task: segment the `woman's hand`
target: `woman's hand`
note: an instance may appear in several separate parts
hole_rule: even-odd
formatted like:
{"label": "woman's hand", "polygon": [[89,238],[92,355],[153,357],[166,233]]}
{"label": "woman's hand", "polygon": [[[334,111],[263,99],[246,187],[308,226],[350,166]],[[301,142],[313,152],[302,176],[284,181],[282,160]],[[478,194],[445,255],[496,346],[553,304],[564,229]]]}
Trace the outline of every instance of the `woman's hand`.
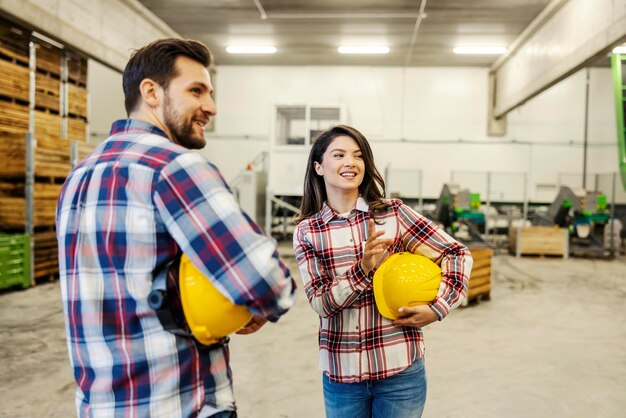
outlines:
{"label": "woman's hand", "polygon": [[253,333],[257,331],[264,325],[267,323],[267,319],[254,315],[245,326],[236,332],[236,334],[245,335]]}
{"label": "woman's hand", "polygon": [[[393,243],[394,239],[384,239],[378,238],[383,235],[385,231],[376,231],[375,227],[375,223],[373,219],[368,220],[368,238],[365,244],[363,256],[362,260],[360,261],[362,269],[367,274],[379,264],[379,262],[382,262],[381,258],[389,246]],[[385,255],[386,258],[389,255]]]}
{"label": "woman's hand", "polygon": [[408,307],[401,307],[399,310],[400,315],[403,317],[393,322],[395,325],[409,326],[419,328],[423,327],[438,320],[438,316],[430,306],[426,305],[418,305],[420,306]]}

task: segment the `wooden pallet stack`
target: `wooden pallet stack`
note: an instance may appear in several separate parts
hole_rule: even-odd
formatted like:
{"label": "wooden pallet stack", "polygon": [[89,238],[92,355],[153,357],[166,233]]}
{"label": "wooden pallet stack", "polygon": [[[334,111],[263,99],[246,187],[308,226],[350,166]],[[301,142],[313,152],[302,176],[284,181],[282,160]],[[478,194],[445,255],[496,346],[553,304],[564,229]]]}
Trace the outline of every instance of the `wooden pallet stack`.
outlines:
{"label": "wooden pallet stack", "polygon": [[550,226],[533,226],[521,228],[511,228],[509,232],[509,252],[518,256],[524,255],[547,256],[557,256],[567,258],[569,254],[569,234],[567,228],[562,228]]}
{"label": "wooden pallet stack", "polygon": [[[10,277],[8,265],[11,264],[11,271],[27,272],[29,277],[25,277],[22,286],[28,286],[30,279],[30,243],[20,258],[9,243],[20,237],[19,233],[24,233],[25,201],[24,197],[25,165],[24,155],[26,135],[29,131],[30,74],[29,65],[29,36],[27,32],[3,20],[0,20],[0,85],[0,159],[2,163],[0,167],[0,226],[3,238],[0,244],[0,254],[11,254],[9,259],[3,260],[0,275]],[[0,288],[11,287],[14,283],[9,281],[2,281]]]}
{"label": "wooden pallet stack", "polygon": [[[52,278],[58,275],[57,248],[55,233],[55,212],[58,195],[72,164],[72,142],[77,141],[86,147],[87,133],[87,62],[84,58],[31,36],[30,32],[9,21],[0,18],[0,70],[3,76],[0,81],[0,161],[0,231],[7,233],[31,232],[33,245],[34,279]],[[28,223],[26,185],[33,183],[32,223]],[[29,144],[33,151],[31,164],[32,174],[26,172]],[[30,57],[34,53],[34,83],[31,83]],[[29,46],[32,40],[35,51]]]}
{"label": "wooden pallet stack", "polygon": [[[10,152],[16,140],[23,141],[29,129],[29,37],[26,32],[4,20],[0,20],[0,70],[3,74],[0,78],[0,136],[3,152]],[[12,160],[3,158],[9,167],[2,166],[1,175],[10,174],[9,170],[24,174],[24,166],[19,164]]]}
{"label": "wooden pallet stack", "polygon": [[71,159],[69,142],[62,138],[63,109],[61,107],[61,95],[62,51],[57,47],[37,42],[35,51],[36,59],[35,106],[35,136],[37,143],[34,156],[34,198],[33,215],[34,233],[33,237],[34,247],[34,279],[52,278],[58,275],[58,268],[56,240],[49,239],[54,235],[56,201],[63,182],[71,167]]}
{"label": "wooden pallet stack", "polygon": [[17,183],[21,180],[22,187],[25,179],[25,163],[26,135],[29,131],[29,91],[30,87],[29,76],[29,36],[27,32],[4,20],[0,20],[0,70],[3,74],[0,78],[0,158],[3,162],[0,166],[0,224],[5,230],[17,226],[23,227],[23,222],[16,224],[24,213],[24,199],[19,196],[25,190]]}
{"label": "wooden pallet stack", "polygon": [[87,80],[87,60],[73,53],[67,53],[68,81],[67,80],[68,94],[67,125],[68,139],[80,142],[87,142],[88,103]]}
{"label": "wooden pallet stack", "polygon": [[481,300],[489,300],[491,295],[491,284],[493,249],[486,247],[480,247],[472,246],[469,248],[472,255],[473,261],[473,265],[471,270],[467,297],[464,303],[466,306],[470,301]]}
{"label": "wooden pallet stack", "polygon": [[76,163],[78,163],[84,159],[92,153],[96,146],[95,144],[85,143],[77,141],[72,141],[75,148],[75,153]]}

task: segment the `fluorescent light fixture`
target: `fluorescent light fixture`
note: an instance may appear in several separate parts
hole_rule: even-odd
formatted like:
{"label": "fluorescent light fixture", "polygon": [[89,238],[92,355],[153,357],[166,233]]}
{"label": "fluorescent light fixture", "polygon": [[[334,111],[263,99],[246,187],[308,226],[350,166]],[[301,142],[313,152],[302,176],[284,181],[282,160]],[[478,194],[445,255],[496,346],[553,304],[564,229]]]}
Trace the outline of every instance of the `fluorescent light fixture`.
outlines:
{"label": "fluorescent light fixture", "polygon": [[226,48],[226,52],[233,54],[271,54],[276,53],[277,49],[276,47],[269,45],[231,45]]}
{"label": "fluorescent light fixture", "polygon": [[342,46],[338,47],[337,51],[342,54],[386,54],[390,52],[390,48],[388,46],[380,45],[364,45],[360,46]]}
{"label": "fluorescent light fixture", "polygon": [[507,48],[503,46],[480,46],[457,46],[452,49],[455,54],[464,54],[487,55],[498,55],[503,54],[507,52]]}
{"label": "fluorescent light fixture", "polygon": [[626,54],[626,45],[621,45],[617,47],[615,47],[612,51],[612,53],[617,54]]}

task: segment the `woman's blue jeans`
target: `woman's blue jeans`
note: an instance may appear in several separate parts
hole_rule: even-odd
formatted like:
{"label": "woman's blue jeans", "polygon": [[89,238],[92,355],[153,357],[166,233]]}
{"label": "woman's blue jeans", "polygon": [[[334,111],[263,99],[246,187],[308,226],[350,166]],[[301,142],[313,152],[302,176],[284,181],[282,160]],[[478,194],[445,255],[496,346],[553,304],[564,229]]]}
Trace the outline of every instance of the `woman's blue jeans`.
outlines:
{"label": "woman's blue jeans", "polygon": [[323,386],[326,418],[420,418],[425,405],[427,384],[423,358],[414,361],[412,365],[398,374],[385,379],[364,381],[360,383],[338,383],[332,381],[323,373]]}

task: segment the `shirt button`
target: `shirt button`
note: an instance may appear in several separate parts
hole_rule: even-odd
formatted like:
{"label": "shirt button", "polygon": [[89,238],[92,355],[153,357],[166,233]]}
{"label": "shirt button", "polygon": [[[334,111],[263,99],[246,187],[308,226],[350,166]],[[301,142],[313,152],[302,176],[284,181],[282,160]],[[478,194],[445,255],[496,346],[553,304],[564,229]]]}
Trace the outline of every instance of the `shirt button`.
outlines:
{"label": "shirt button", "polygon": [[355,327],[357,331],[358,329],[359,331],[359,326],[358,325]]}
{"label": "shirt button", "polygon": [[348,240],[351,242],[353,242],[353,239]]}

